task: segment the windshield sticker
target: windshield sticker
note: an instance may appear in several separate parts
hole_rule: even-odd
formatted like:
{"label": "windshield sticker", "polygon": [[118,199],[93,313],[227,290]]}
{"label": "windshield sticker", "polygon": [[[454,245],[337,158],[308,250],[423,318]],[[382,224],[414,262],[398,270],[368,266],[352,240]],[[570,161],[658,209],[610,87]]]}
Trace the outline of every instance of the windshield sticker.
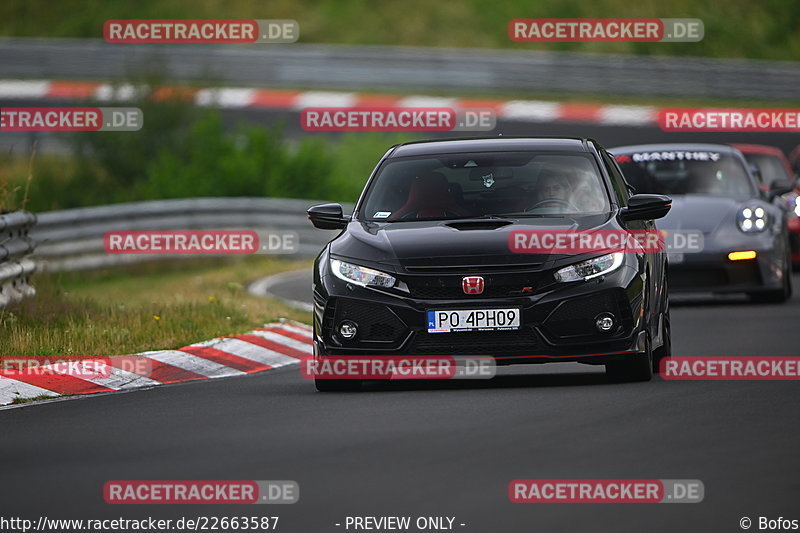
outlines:
{"label": "windshield sticker", "polygon": [[373,216],[373,218],[386,218],[390,216],[391,212],[383,211],[377,211]]}
{"label": "windshield sticker", "polygon": [[478,166],[476,162],[472,160],[470,160],[464,165],[465,169],[467,167],[476,167]]}
{"label": "windshield sticker", "polygon": [[487,175],[481,176],[482,180],[483,178],[483,183],[484,187],[489,188],[495,183],[495,181],[492,172]]}
{"label": "windshield sticker", "polygon": [[690,161],[718,161],[722,154],[718,152],[696,151],[663,151],[661,152],[656,152],[634,153],[632,156],[634,162],[657,161],[678,161],[683,160]]}

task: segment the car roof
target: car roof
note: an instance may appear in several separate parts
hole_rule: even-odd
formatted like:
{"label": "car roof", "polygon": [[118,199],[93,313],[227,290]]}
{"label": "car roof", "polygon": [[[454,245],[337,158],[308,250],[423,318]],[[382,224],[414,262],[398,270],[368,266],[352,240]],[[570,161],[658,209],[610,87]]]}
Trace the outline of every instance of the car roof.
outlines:
{"label": "car roof", "polygon": [[646,144],[621,146],[608,149],[609,152],[615,155],[624,153],[647,152],[672,151],[709,151],[722,152],[734,154],[739,151],[732,146],[721,144],[699,143],[663,143],[659,144]]}
{"label": "car roof", "polygon": [[480,138],[458,139],[435,140],[411,142],[398,145],[389,157],[399,157],[442,154],[449,153],[492,152],[515,151],[551,151],[590,152],[588,143],[593,141],[581,138],[551,137],[494,137],[492,138]]}

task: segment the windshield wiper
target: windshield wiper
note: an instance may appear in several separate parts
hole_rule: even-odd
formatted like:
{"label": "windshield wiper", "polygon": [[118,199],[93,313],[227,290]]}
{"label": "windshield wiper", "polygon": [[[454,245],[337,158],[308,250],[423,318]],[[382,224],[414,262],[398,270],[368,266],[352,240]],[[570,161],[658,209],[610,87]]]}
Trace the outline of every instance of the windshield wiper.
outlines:
{"label": "windshield wiper", "polygon": [[483,215],[472,215],[456,217],[452,217],[437,219],[438,220],[446,221],[471,220],[501,220],[505,221],[510,220],[506,217],[492,214],[485,214]]}
{"label": "windshield wiper", "polygon": [[506,221],[510,222],[514,219],[523,218],[567,218],[574,219],[574,214],[511,214],[503,215],[485,214],[483,215],[476,215],[442,218],[438,217],[434,218],[393,219],[374,220],[370,222],[391,223],[399,222],[432,221],[438,221],[446,223],[455,221],[474,220],[493,220]]}
{"label": "windshield wiper", "polygon": [[567,214],[522,214],[520,215],[514,215],[518,218],[575,218]]}

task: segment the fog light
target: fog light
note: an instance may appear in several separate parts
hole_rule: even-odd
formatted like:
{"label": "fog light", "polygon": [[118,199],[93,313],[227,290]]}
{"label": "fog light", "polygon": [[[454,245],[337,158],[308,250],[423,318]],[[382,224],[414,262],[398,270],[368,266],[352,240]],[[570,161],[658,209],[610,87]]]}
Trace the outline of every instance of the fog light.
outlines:
{"label": "fog light", "polygon": [[356,336],[357,330],[357,325],[351,321],[347,320],[340,323],[339,328],[339,333],[343,338],[347,339],[351,339]]}
{"label": "fog light", "polygon": [[615,323],[614,316],[610,313],[604,313],[597,316],[595,322],[595,324],[598,330],[604,332],[608,332],[614,327]]}

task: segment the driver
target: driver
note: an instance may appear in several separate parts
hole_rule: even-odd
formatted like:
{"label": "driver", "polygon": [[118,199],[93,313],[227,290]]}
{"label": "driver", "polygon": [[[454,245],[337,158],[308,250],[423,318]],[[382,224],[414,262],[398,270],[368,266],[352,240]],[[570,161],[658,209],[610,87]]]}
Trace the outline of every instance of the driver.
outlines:
{"label": "driver", "polygon": [[552,165],[544,165],[540,170],[538,179],[535,190],[535,199],[537,204],[544,204],[549,200],[556,200],[561,202],[552,202],[561,204],[570,200],[573,190],[572,186],[567,175],[559,168]]}

